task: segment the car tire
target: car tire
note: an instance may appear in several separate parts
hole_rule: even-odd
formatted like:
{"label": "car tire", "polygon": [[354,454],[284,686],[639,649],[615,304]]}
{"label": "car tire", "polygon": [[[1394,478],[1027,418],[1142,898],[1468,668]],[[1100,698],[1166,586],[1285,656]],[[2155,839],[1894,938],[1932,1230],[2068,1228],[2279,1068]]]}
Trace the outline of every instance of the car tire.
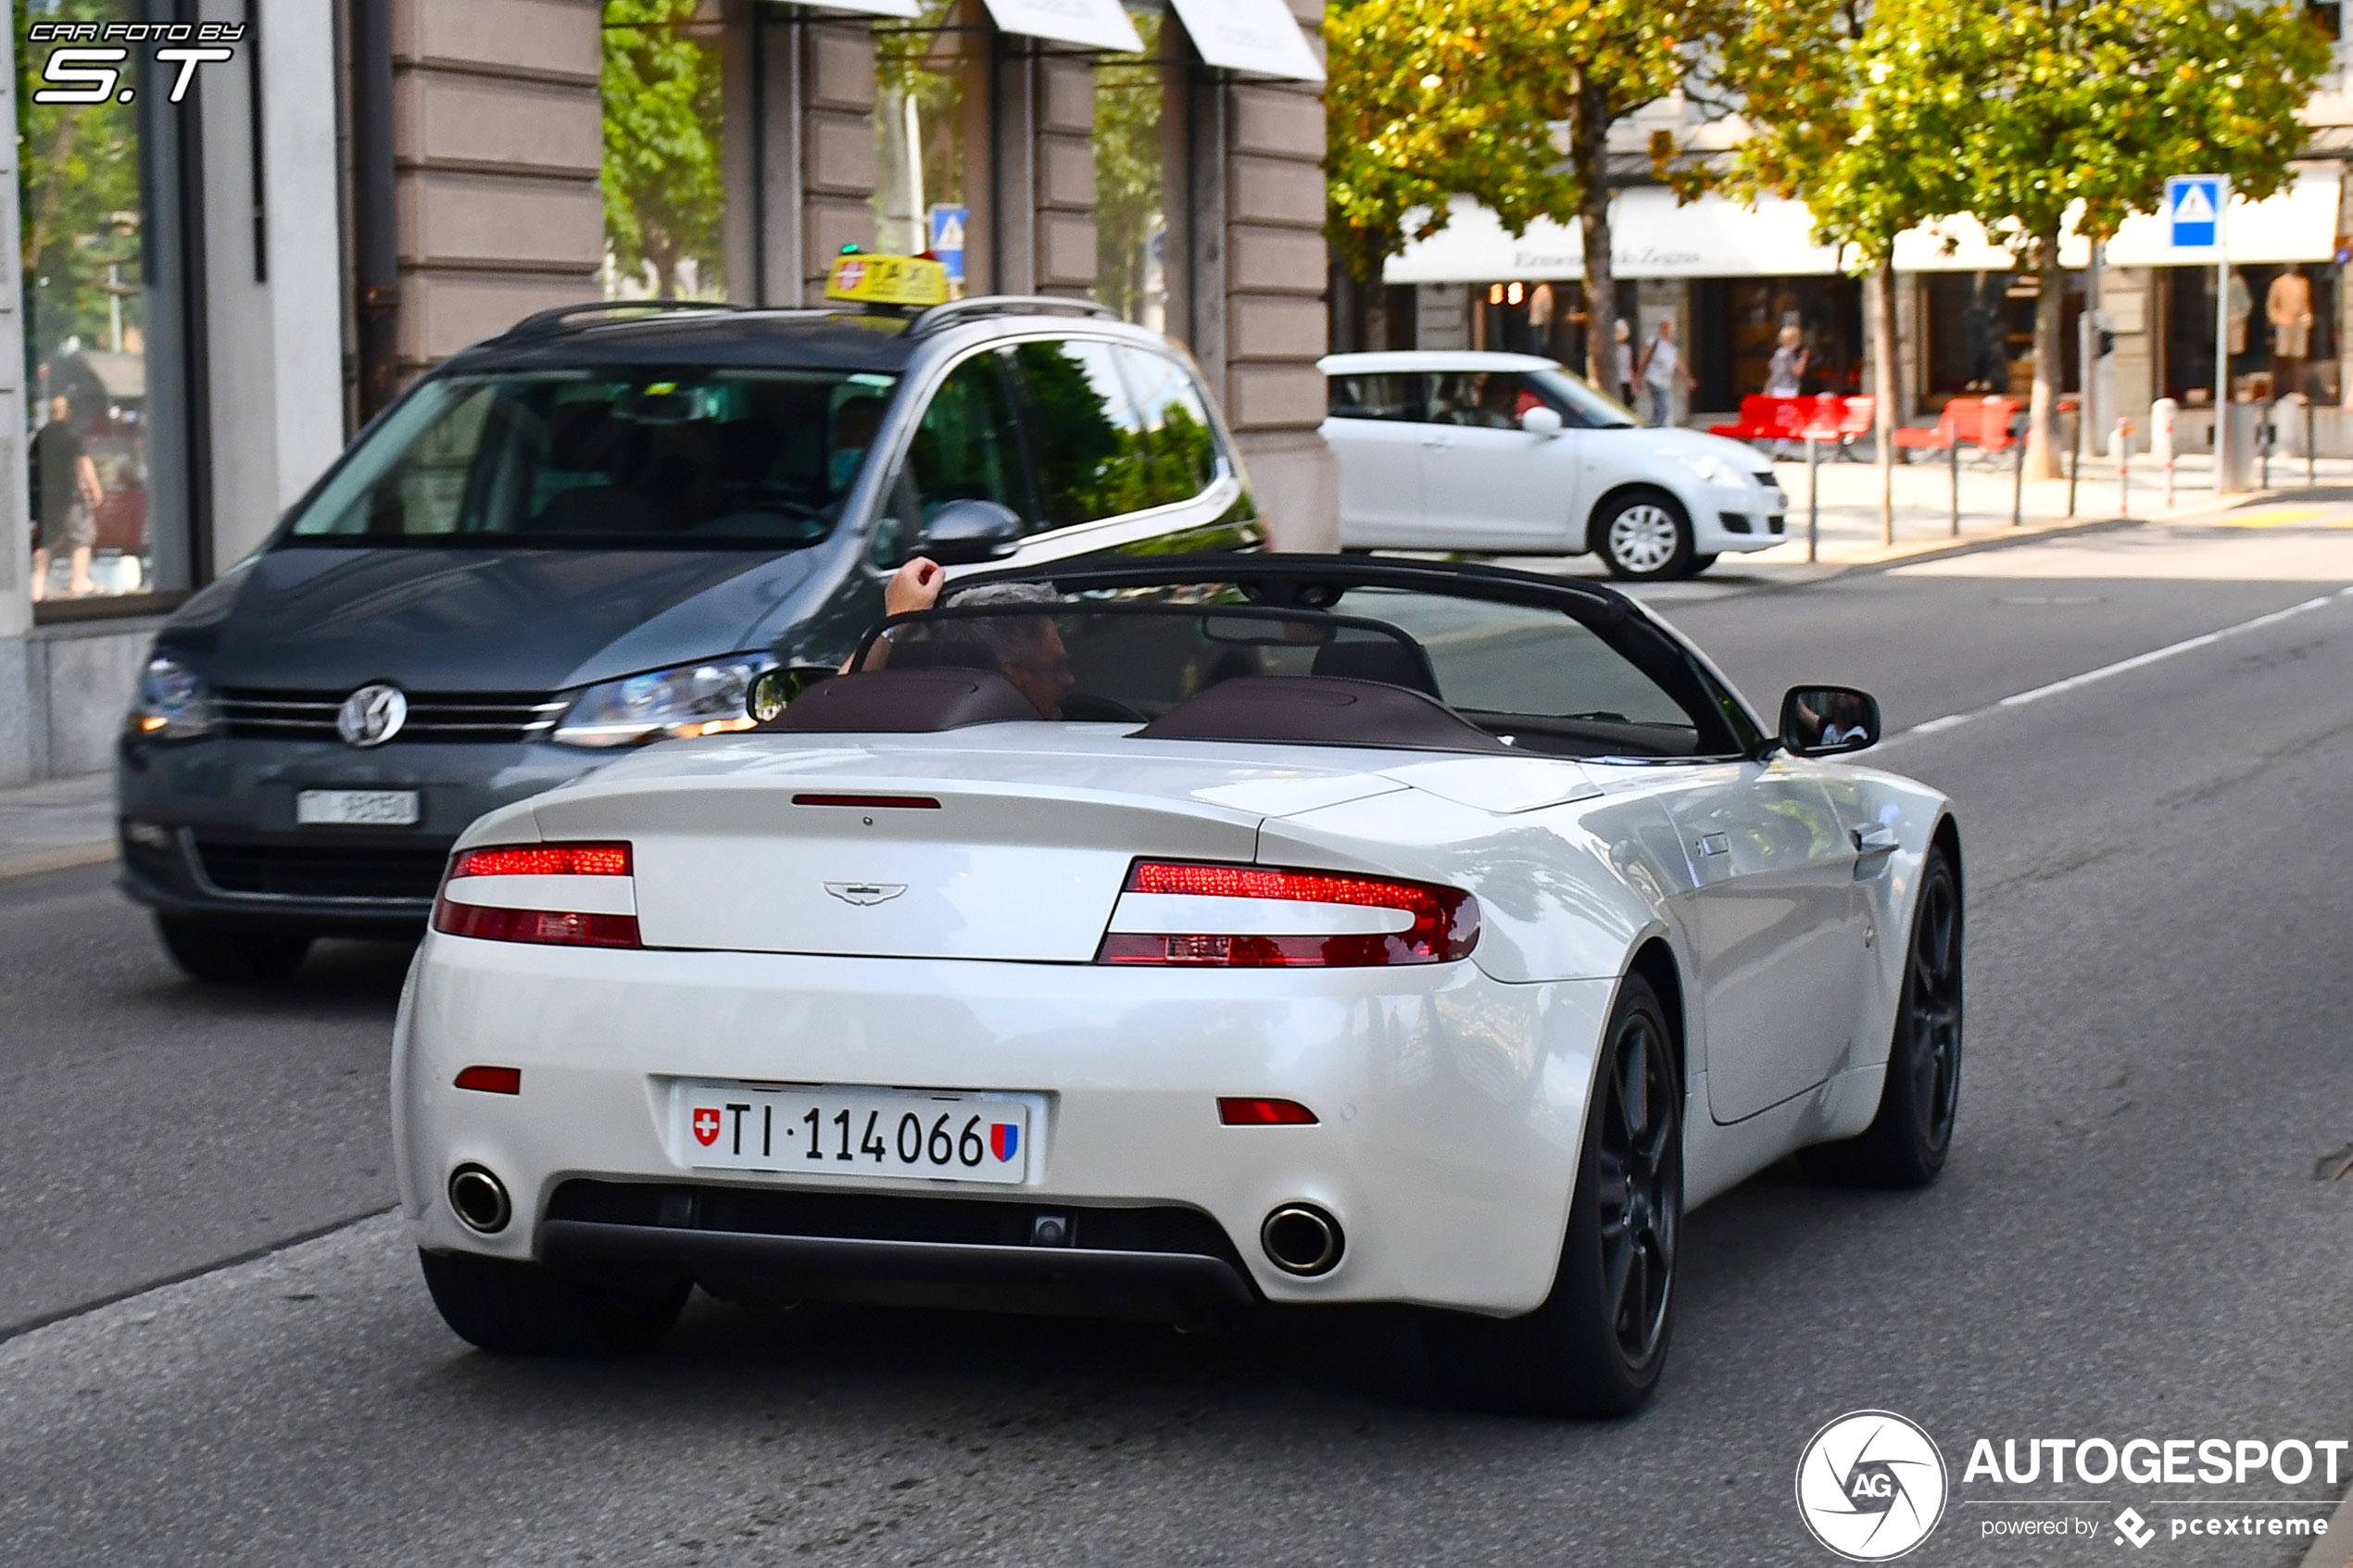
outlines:
{"label": "car tire", "polygon": [[1692,570],[1695,549],[1693,530],[1682,506],[1665,491],[1644,488],[1626,491],[1609,501],[1594,516],[1592,534],[1594,546],[1613,576],[1636,581],[1654,581],[1683,576]]}
{"label": "car tire", "polygon": [[561,1265],[420,1250],[420,1260],[429,1290],[445,1322],[458,1336],[487,1352],[604,1360],[638,1354],[652,1348],[673,1325],[692,1287],[690,1277],[673,1271],[620,1266]]}
{"label": "car tire", "polygon": [[1947,1157],[1957,1110],[1963,1028],[1964,907],[1958,872],[1947,850],[1932,847],[1922,867],[1887,1069],[1877,1114],[1863,1135],[1801,1151],[1800,1166],[1816,1178],[1850,1185],[1899,1188],[1919,1188],[1936,1180]]}
{"label": "car tire", "polygon": [[[1640,976],[1625,980],[1605,1030],[1604,1060],[1589,1112],[1567,1229],[1551,1291],[1535,1311],[1503,1320],[1459,1312],[1432,1312],[1424,1317],[1425,1342],[1441,1385],[1469,1403],[1537,1414],[1611,1418],[1632,1414],[1647,1401],[1665,1365],[1671,1334],[1674,1276],[1682,1220],[1682,1091],[1673,1038],[1655,994]],[[1631,1168],[1640,1173],[1631,1183],[1616,1174]]]}
{"label": "car tire", "polygon": [[291,974],[303,960],[315,939],[309,935],[220,924],[183,916],[157,914],[156,922],[159,937],[175,964],[190,978],[205,984],[258,984],[281,980]]}
{"label": "car tire", "polygon": [[1705,571],[1715,564],[1718,558],[1718,554],[1696,554],[1691,559],[1686,575],[1694,576]]}

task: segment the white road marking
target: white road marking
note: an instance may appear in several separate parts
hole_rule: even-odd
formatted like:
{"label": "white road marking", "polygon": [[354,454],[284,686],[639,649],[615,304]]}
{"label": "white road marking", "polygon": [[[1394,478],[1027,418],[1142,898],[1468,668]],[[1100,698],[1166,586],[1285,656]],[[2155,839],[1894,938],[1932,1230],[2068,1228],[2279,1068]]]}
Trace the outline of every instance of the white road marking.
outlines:
{"label": "white road marking", "polygon": [[2227,638],[2280,622],[2343,599],[2353,598],[2353,585],[2252,619],[2004,697],[1982,708],[1931,719],[1887,738],[1884,745],[1949,730],[2007,709],[2019,708],[2087,686],[2119,674],[2146,667],[2186,652],[2215,645]]}

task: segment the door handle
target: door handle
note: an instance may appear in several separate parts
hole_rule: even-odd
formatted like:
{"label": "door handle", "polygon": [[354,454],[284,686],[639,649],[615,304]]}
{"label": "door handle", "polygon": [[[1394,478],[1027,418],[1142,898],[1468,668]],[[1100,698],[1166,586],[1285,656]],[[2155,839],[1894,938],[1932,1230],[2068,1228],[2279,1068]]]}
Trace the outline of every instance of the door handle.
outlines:
{"label": "door handle", "polygon": [[1890,852],[1899,847],[1898,835],[1893,827],[1881,824],[1873,825],[1853,830],[1851,835],[1859,857],[1866,857]]}

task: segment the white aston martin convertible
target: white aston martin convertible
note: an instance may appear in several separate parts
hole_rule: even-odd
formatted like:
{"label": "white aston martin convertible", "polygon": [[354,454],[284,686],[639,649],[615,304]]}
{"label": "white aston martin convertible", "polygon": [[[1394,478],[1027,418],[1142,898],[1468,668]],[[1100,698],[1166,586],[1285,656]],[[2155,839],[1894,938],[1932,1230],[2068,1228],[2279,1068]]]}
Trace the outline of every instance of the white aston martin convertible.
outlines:
{"label": "white aston martin convertible", "polygon": [[963,581],[941,608],[885,621],[837,677],[781,669],[755,684],[756,730],[660,746],[479,821],[458,844],[400,1011],[393,1072],[400,1195],[434,1300],[458,1334],[490,1349],[611,1355],[651,1345],[697,1284],[724,1298],[839,1298],[1189,1316],[1258,1304],[1396,1303],[1421,1309],[1434,1366],[1467,1397],[1543,1411],[1623,1413],[1644,1400],[1666,1360],[1685,1210],[1793,1151],[1836,1179],[1917,1185],[1937,1175],[1954,1124],[1962,1033],[1962,862],[1950,805],[1931,788],[1838,759],[1878,739],[1877,704],[1847,687],[1793,689],[1770,732],[1707,660],[1641,605],[1601,586],[1459,564],[1274,556],[1175,558]]}

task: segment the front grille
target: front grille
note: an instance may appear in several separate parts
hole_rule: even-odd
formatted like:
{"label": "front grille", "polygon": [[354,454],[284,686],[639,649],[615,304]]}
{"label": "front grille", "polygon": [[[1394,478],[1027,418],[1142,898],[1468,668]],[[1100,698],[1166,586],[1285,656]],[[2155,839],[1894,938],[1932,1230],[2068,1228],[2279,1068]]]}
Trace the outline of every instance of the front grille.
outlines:
{"label": "front grille", "polygon": [[320,898],[359,898],[429,901],[435,896],[447,856],[440,847],[364,847],[316,843],[284,844],[225,841],[196,834],[195,847],[208,882],[225,893]]}
{"label": "front grille", "polygon": [[[569,705],[569,699],[540,693],[485,692],[478,693],[404,693],[409,707],[404,726],[387,744],[413,741],[470,742],[514,742],[545,736]],[[286,688],[220,688],[216,702],[229,734],[250,738],[337,741],[336,714],[348,693],[324,693]]]}
{"label": "front grille", "polygon": [[1183,1207],[1102,1208],[1033,1201],[834,1193],[681,1184],[624,1184],[576,1179],[560,1185],[551,1198],[547,1219],[771,1236],[887,1241],[1028,1246],[1036,1216],[1048,1212],[1069,1217],[1074,1248],[1214,1256],[1239,1266],[1239,1260],[1220,1224],[1205,1213]]}

